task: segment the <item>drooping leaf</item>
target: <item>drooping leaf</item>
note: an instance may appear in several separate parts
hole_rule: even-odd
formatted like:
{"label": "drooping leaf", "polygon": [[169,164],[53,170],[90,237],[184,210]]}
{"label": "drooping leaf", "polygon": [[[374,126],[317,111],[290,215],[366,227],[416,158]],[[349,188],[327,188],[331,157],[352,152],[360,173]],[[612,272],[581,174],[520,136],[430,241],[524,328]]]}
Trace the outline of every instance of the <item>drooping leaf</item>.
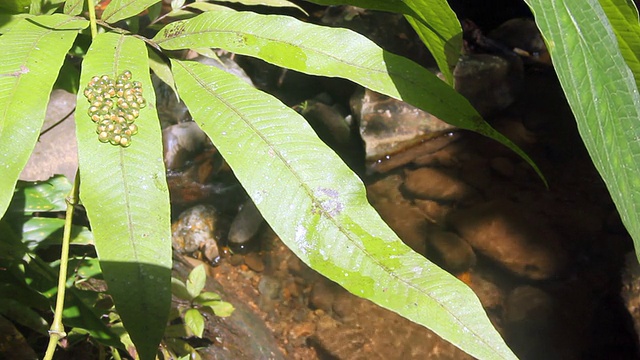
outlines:
{"label": "drooping leaf", "polygon": [[121,20],[138,15],[140,13],[152,5],[153,5],[161,0],[112,0],[105,9],[102,15],[102,20],[110,23],[114,23]]}
{"label": "drooping leaf", "polygon": [[61,14],[48,15],[23,19],[12,27],[11,31],[0,37],[0,51],[4,54],[0,66],[0,143],[5,144],[0,156],[1,171],[0,182],[0,216],[5,213],[18,178],[36,144],[44,119],[50,93],[66,53],[71,46],[79,30],[89,25],[86,20],[74,18]]}
{"label": "drooping leaf", "polygon": [[[22,234],[23,240],[29,247],[32,251],[38,248],[42,248],[47,246],[61,243],[62,237],[62,233],[65,221],[63,219],[40,217],[33,217],[22,223]],[[72,225],[70,242],[74,245],[88,245],[93,244],[93,238],[92,234],[87,228],[82,226]],[[60,236],[51,236],[56,233]]]}
{"label": "drooping leaf", "polygon": [[617,45],[617,41],[603,10],[597,0],[576,1],[544,0],[526,0],[534,13],[538,25],[547,44],[555,69],[577,122],[579,132],[596,167],[606,184],[624,223],[634,240],[636,253],[640,257],[640,176],[640,98],[635,80]]}
{"label": "drooping leaf", "polygon": [[256,90],[241,80],[219,69],[192,62],[171,61],[179,92],[198,125],[206,132],[232,169],[264,217],[284,242],[302,261],[355,294],[371,300],[433,330],[441,336],[472,355],[485,359],[515,358],[490,323],[475,294],[461,282],[407,247],[385,223],[367,201],[364,186],[355,174],[321,141],[303,118],[271,96]]}
{"label": "drooping leaf", "polygon": [[141,82],[147,106],[141,110],[136,122],[139,130],[127,148],[99,142],[96,132],[96,125],[87,114],[89,103],[82,93],[78,95],[75,117],[81,181],[80,196],[86,209],[92,228],[96,248],[105,279],[122,320],[138,350],[142,359],[153,359],[167,319],[170,305],[171,247],[169,198],[162,155],[161,131],[155,108],[155,97],[150,78],[145,44],[137,38],[106,33],[97,36],[84,59],[80,84],[87,84],[92,76],[107,75],[114,78],[126,70],[132,71],[133,80]]}
{"label": "drooping leaf", "polygon": [[503,143],[523,158],[543,177],[531,159],[513,143],[486,123],[466,99],[432,73],[412,61],[385,51],[365,37],[347,29],[331,28],[308,24],[287,16],[261,15],[249,12],[228,12],[206,12],[194,18],[169,24],[155,36],[154,41],[164,49],[172,50],[203,47],[221,48],[236,53],[257,57],[276,65],[313,75],[345,78],[378,92],[404,101],[427,111],[452,125],[477,132]]}
{"label": "drooping leaf", "polygon": [[616,36],[620,50],[627,64],[633,73],[636,81],[636,86],[640,86],[640,25],[638,11],[635,5],[632,1],[624,0],[599,0],[600,3],[609,21]]}
{"label": "drooping leaf", "polygon": [[440,0],[310,0],[311,2],[323,5],[336,5],[347,4],[368,9],[404,14],[408,21],[428,48],[436,61],[440,70],[449,84],[453,83],[452,69],[456,64],[460,54],[462,43],[462,30],[455,14],[448,5],[446,1]]}
{"label": "drooping leaf", "polygon": [[173,78],[173,75],[169,66],[155,51],[148,47],[149,66],[154,73],[157,77],[171,88],[177,97],[177,91],[175,87],[175,82]]}

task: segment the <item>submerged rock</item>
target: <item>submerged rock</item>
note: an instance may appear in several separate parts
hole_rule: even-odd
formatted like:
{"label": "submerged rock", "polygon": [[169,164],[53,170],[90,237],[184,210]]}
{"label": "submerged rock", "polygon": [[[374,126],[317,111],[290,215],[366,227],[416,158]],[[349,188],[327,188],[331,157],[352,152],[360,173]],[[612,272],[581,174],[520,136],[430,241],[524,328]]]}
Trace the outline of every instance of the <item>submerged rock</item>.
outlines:
{"label": "submerged rock", "polygon": [[219,231],[217,227],[219,214],[212,206],[202,205],[198,205],[184,211],[172,226],[172,242],[174,250],[178,253],[187,255],[207,261],[211,263],[217,263],[219,259],[219,253],[216,239],[216,235]]}
{"label": "submerged rock", "polygon": [[547,225],[545,219],[536,214],[532,213],[510,201],[498,200],[481,204],[452,213],[448,218],[452,228],[475,249],[490,258],[515,274],[534,280],[547,279],[556,275],[565,266],[567,259],[566,253],[561,246],[561,239],[558,234]]}

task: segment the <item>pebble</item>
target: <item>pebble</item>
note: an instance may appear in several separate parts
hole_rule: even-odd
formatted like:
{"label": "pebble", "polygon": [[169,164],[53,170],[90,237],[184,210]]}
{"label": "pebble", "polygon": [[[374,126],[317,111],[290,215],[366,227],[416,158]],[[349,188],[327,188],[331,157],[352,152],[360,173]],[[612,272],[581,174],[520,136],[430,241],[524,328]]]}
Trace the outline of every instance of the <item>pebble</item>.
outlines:
{"label": "pebble", "polygon": [[537,214],[529,212],[524,208],[508,200],[495,200],[454,212],[448,218],[451,227],[476,250],[498,263],[513,273],[534,280],[543,280],[554,276],[565,266],[567,259],[566,253],[560,245],[562,240],[556,232],[547,225],[547,220]]}
{"label": "pebble", "polygon": [[264,263],[261,256],[259,254],[252,252],[253,253],[246,254],[244,257],[244,263],[252,270],[256,272],[260,272],[264,271],[265,267]]}
{"label": "pebble", "polygon": [[458,201],[472,194],[473,190],[470,186],[458,179],[452,172],[439,169],[423,167],[413,171],[407,171],[404,187],[410,194],[418,198],[452,202],[453,201]]}
{"label": "pebble", "polygon": [[432,200],[414,199],[414,203],[420,210],[427,219],[435,224],[442,225],[445,223],[447,215],[452,211],[452,206],[445,204]]}

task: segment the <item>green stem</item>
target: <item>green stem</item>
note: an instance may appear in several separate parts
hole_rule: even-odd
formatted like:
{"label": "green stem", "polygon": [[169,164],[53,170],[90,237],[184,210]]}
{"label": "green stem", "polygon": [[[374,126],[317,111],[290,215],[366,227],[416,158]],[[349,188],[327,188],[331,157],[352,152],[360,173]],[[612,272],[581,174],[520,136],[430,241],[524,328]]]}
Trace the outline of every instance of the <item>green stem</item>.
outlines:
{"label": "green stem", "polygon": [[89,12],[91,31],[92,39],[94,39],[97,35],[97,25],[96,18],[94,1],[92,0],[87,0],[87,3]]}
{"label": "green stem", "polygon": [[64,299],[66,290],[67,270],[69,255],[69,247],[71,235],[73,212],[78,198],[79,188],[79,176],[76,172],[74,183],[70,193],[66,200],[67,205],[64,230],[63,235],[60,262],[60,270],[58,279],[56,303],[53,322],[49,331],[49,341],[44,360],[52,360],[58,341],[66,336],[64,330],[64,326],[62,322],[62,314],[64,307]]}

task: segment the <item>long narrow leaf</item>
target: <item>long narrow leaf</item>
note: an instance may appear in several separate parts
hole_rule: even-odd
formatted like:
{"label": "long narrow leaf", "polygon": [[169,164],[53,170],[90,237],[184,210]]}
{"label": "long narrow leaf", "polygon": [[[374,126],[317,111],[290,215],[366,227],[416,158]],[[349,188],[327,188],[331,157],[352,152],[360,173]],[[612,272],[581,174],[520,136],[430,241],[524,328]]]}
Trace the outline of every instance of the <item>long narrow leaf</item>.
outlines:
{"label": "long narrow leaf", "polygon": [[627,64],[633,73],[636,81],[636,86],[640,86],[640,24],[638,16],[638,11],[633,2],[625,0],[599,0],[600,3],[607,16],[618,41],[621,52]]}
{"label": "long narrow leaf", "polygon": [[603,10],[597,0],[572,1],[552,0],[526,0],[533,11],[538,25],[546,41],[557,73],[578,125],[578,129],[595,165],[605,182],[623,220],[635,243],[636,253],[640,258],[640,176],[640,98],[634,77],[618,48],[617,41]]}
{"label": "long narrow leaf", "polygon": [[249,12],[229,12],[206,12],[194,18],[172,23],[159,32],[154,39],[162,48],[170,50],[208,46],[226,49],[232,52],[257,57],[274,64],[312,75],[345,78],[378,92],[399,99],[426,110],[450,124],[486,135],[506,145],[528,162],[543,177],[530,158],[514,144],[487,124],[465,98],[430,72],[412,61],[385,51],[365,37],[350,30],[324,27],[305,23],[288,16],[260,15]]}
{"label": "long narrow leaf", "polygon": [[66,54],[80,30],[88,26],[87,20],[72,18],[62,14],[55,15],[34,17],[22,19],[12,27],[11,31],[0,37],[0,50],[3,55],[0,65],[0,143],[4,145],[0,155],[0,216],[5,213],[18,178],[36,144],[44,119],[50,93]]}
{"label": "long narrow leaf", "polygon": [[428,48],[436,61],[440,70],[450,85],[453,81],[452,69],[460,55],[462,42],[460,22],[445,0],[310,0],[311,2],[323,5],[335,5],[348,4],[373,10],[392,12],[403,14]]}
{"label": "long narrow leaf", "polygon": [[161,0],[112,0],[105,9],[102,15],[102,20],[103,20],[109,23],[114,23],[121,20],[137,15],[152,5],[160,1]]}
{"label": "long narrow leaf", "polygon": [[367,202],[364,186],[332,150],[322,143],[304,119],[271,96],[254,89],[236,77],[216,68],[193,62],[172,61],[177,86],[194,119],[210,137],[269,223],[282,239],[304,262],[357,295],[367,298],[435,331],[439,335],[473,355],[483,359],[515,358],[492,326],[474,293],[459,281],[404,245]]}
{"label": "long narrow leaf", "polygon": [[153,359],[167,321],[170,303],[171,248],[169,199],[162,156],[161,130],[155,110],[155,99],[148,68],[147,52],[144,43],[137,38],[107,33],[96,36],[84,60],[80,84],[87,84],[92,76],[107,75],[114,78],[126,70],[132,71],[133,79],[142,83],[147,104],[136,121],[140,133],[133,136],[130,147],[125,148],[99,142],[95,124],[87,114],[89,104],[80,90],[75,113],[81,181],[80,195],[90,220],[96,248],[107,284],[121,318],[140,354],[142,359]]}

